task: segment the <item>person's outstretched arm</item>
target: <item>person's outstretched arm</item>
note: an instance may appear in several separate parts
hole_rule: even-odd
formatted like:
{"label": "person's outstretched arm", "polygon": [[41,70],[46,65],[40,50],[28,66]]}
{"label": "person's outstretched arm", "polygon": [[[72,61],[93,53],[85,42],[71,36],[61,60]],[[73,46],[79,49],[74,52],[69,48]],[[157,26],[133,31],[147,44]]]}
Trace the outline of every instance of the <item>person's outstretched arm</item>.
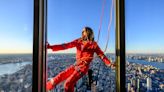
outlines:
{"label": "person's outstretched arm", "polygon": [[110,60],[105,56],[103,52],[100,48],[96,42],[96,47],[95,51],[97,55],[98,55],[101,60],[102,58],[102,60],[107,66],[111,66],[112,65]]}
{"label": "person's outstretched arm", "polygon": [[78,40],[77,38],[76,40],[72,41],[72,42],[60,44],[54,45],[49,45],[48,43],[47,48],[49,49],[53,49],[51,50],[56,51],[63,50],[71,48],[76,47]]}

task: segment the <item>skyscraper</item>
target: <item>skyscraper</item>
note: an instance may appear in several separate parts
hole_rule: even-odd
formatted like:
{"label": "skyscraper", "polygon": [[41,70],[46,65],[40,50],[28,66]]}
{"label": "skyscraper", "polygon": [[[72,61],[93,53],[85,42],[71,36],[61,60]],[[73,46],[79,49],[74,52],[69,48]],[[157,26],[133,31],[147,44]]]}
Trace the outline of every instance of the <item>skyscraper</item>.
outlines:
{"label": "skyscraper", "polygon": [[147,79],[147,92],[151,91],[152,89],[152,80],[149,76]]}
{"label": "skyscraper", "polygon": [[135,92],[140,92],[140,79],[138,77],[137,82],[137,91]]}
{"label": "skyscraper", "polygon": [[131,80],[131,84],[134,88],[134,91],[137,87],[137,78],[132,78]]}
{"label": "skyscraper", "polygon": [[131,83],[128,83],[128,92],[130,92],[131,87]]}

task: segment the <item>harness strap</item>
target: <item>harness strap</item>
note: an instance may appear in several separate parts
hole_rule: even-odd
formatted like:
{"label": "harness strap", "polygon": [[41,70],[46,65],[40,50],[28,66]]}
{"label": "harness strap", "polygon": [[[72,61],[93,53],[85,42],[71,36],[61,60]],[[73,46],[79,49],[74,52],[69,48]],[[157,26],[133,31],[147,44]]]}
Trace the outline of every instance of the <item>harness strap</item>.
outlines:
{"label": "harness strap", "polygon": [[79,73],[81,77],[84,75],[84,74],[77,65],[74,65],[75,70]]}
{"label": "harness strap", "polygon": [[[81,76],[85,75],[80,69],[80,68],[75,62],[73,65],[76,71],[79,72],[80,76],[83,77]],[[90,65],[85,61],[80,61],[86,65]]]}

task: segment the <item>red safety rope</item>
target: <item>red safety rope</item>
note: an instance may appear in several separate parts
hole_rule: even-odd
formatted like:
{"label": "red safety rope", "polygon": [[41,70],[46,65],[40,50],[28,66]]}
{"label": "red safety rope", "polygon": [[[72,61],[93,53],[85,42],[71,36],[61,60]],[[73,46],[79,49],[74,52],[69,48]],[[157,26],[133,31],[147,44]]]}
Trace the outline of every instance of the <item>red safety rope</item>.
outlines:
{"label": "red safety rope", "polygon": [[[108,25],[108,31],[107,40],[104,52],[108,51],[107,50],[108,44],[109,43],[110,31],[112,20],[113,8],[114,4],[114,0],[112,0],[110,11],[110,17]],[[100,19],[100,23],[98,31],[98,36],[97,43],[98,43],[100,36],[102,26],[102,22],[104,14],[105,4],[106,4],[106,0],[103,1],[103,2],[101,15]]]}
{"label": "red safety rope", "polygon": [[106,46],[104,52],[106,52],[108,46],[110,34],[110,30],[112,22],[112,16],[113,12],[114,0],[112,0],[110,11],[110,17],[108,27],[108,33]]}
{"label": "red safety rope", "polygon": [[106,1],[107,0],[104,0],[103,3],[102,7],[102,11],[100,19],[100,23],[98,31],[98,36],[97,43],[98,43],[100,35],[101,28],[102,26],[102,22],[104,14],[104,9]]}

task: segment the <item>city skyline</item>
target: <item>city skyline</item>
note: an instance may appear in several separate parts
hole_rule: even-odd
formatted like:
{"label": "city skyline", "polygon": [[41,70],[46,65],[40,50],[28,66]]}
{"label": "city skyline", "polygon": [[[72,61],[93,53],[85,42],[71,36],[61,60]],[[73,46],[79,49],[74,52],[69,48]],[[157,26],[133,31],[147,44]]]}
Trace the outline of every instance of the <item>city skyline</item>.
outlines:
{"label": "city skyline", "polygon": [[[164,10],[162,10],[164,7],[163,5],[164,1],[162,0],[154,1],[156,0],[147,1],[149,0],[137,0],[133,1],[129,0],[125,0],[125,12],[126,44],[126,49],[127,53],[164,53],[164,41],[162,40],[162,36],[164,33],[163,31],[164,27],[161,25],[164,24]],[[59,44],[71,41],[81,36],[81,31],[84,26],[89,26],[94,30],[95,36],[96,41],[97,39],[98,31],[103,1],[101,0],[97,1],[89,0],[78,1],[74,0],[69,1],[53,0],[49,0],[48,3],[48,42],[51,44]],[[33,37],[33,0],[18,0],[14,1],[4,0],[0,3],[0,34],[0,54],[9,53],[32,53]],[[100,37],[99,44],[103,51],[106,45],[107,35],[107,27],[109,19],[110,11],[111,0],[106,0],[106,4],[105,7],[102,27]],[[110,32],[110,39],[107,51],[106,53],[115,53],[115,44],[114,15],[114,11],[113,13],[113,19]],[[55,52],[48,51],[51,53],[75,53],[75,49],[72,49],[63,51]]]}

